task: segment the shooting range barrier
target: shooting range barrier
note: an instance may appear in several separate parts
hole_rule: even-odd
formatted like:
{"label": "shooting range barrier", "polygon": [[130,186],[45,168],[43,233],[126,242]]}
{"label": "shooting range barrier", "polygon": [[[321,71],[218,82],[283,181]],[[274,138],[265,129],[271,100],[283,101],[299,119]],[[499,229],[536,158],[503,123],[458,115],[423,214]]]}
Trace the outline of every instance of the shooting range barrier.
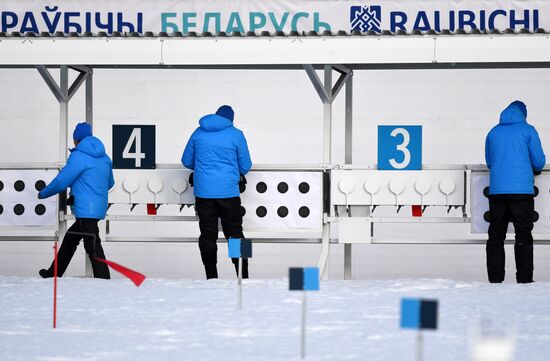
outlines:
{"label": "shooting range barrier", "polygon": [[[0,34],[0,68],[33,68],[38,71],[59,103],[59,160],[51,164],[0,164],[0,205],[0,229],[14,232],[0,236],[0,240],[44,240],[63,239],[68,221],[74,218],[67,210],[65,193],[51,200],[39,201],[36,197],[38,181],[48,182],[67,160],[68,110],[70,99],[84,85],[86,96],[86,122],[93,124],[93,69],[190,69],[305,70],[323,105],[323,165],[256,165],[248,176],[247,190],[242,194],[245,234],[256,242],[293,243],[318,243],[320,247],[319,267],[322,278],[327,278],[330,243],[343,243],[345,247],[345,278],[351,279],[351,255],[353,243],[427,243],[481,244],[486,241],[479,237],[452,240],[430,239],[385,240],[375,237],[375,224],[383,223],[471,223],[473,234],[486,232],[488,203],[484,191],[488,183],[488,171],[480,166],[458,165],[435,166],[425,165],[414,171],[381,171],[375,166],[360,166],[352,163],[352,100],[354,71],[409,69],[457,69],[550,68],[550,36],[544,29],[533,32],[507,30],[502,33],[498,31],[414,32],[351,34],[344,32],[273,33],[191,34],[172,33],[84,34]],[[186,205],[192,205],[194,200],[188,180],[189,172],[179,165],[157,164],[155,169],[141,170],[116,169],[115,173],[116,185],[109,195],[109,203],[113,204],[106,219],[103,239],[108,242],[139,241],[197,242],[196,237],[141,238],[112,236],[108,232],[112,222],[136,221],[141,222],[197,222],[195,215],[178,215]],[[331,159],[332,143],[332,103],[345,87],[345,164],[334,164]],[[536,181],[538,191],[535,216],[535,233],[550,234],[550,175],[544,172]],[[402,209],[409,206],[432,207],[447,209],[446,216],[406,217]],[[128,213],[130,208],[148,204],[175,208],[175,215],[139,215],[137,209]],[[60,69],[59,83],[51,76],[50,68]],[[74,82],[69,84],[69,71],[78,73]],[[331,225],[338,225],[337,235],[331,233]],[[223,53],[224,57],[211,57],[212,52]],[[35,231],[48,231],[48,235],[34,235]],[[116,214],[122,206],[128,211]],[[539,237],[536,243],[549,243]],[[395,209],[388,217],[387,209]]]}

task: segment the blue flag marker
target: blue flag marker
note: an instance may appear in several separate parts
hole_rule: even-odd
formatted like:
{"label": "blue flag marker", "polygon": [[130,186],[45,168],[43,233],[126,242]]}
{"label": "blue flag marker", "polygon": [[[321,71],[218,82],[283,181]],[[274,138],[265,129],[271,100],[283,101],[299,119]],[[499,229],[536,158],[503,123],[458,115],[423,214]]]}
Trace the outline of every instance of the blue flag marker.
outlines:
{"label": "blue flag marker", "polygon": [[250,239],[230,238],[228,240],[228,254],[230,258],[252,258],[252,242]]}
{"label": "blue flag marker", "polygon": [[315,267],[308,267],[304,268],[289,268],[289,290],[316,291],[320,289],[319,282],[319,268]]}
{"label": "blue flag marker", "polygon": [[437,320],[438,300],[432,300],[405,298],[401,300],[401,328],[418,329],[437,329]]}
{"label": "blue flag marker", "polygon": [[319,280],[319,268],[315,267],[307,267],[309,268],[304,268],[304,290],[309,291],[317,291],[320,289]]}
{"label": "blue flag marker", "polygon": [[250,239],[230,238],[228,240],[228,254],[230,258],[238,258],[238,291],[237,308],[240,309],[242,308],[242,258],[252,258],[252,242]]}
{"label": "blue flag marker", "polygon": [[433,330],[437,329],[438,309],[438,301],[434,300],[403,298],[401,301],[401,328],[414,329],[418,330],[417,335],[417,342],[416,361],[423,361],[423,344],[422,331],[428,329]]}
{"label": "blue flag marker", "polygon": [[[304,268],[289,268],[289,290],[294,291],[317,291],[320,289],[319,280],[319,267],[306,267]],[[301,358],[305,358],[306,340],[306,325],[307,303],[307,292],[303,292],[302,311],[301,334]]]}

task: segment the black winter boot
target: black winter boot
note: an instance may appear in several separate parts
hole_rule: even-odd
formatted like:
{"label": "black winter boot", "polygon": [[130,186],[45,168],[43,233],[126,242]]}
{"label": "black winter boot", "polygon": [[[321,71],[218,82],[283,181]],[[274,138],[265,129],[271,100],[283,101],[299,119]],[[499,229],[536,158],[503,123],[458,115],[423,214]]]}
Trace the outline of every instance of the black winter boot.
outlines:
{"label": "black winter boot", "polygon": [[208,279],[214,279],[218,278],[217,266],[216,263],[207,263],[203,266],[205,267],[206,277]]}
{"label": "black winter boot", "polygon": [[49,269],[42,269],[39,271],[39,275],[43,278],[52,278],[54,276],[54,272]]}

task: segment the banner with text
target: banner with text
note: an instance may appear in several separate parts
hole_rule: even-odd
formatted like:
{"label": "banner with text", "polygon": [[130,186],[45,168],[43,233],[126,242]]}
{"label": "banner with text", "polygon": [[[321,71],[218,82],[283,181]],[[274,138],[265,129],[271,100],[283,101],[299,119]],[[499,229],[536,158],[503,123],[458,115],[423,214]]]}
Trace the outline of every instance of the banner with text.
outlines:
{"label": "banner with text", "polygon": [[185,34],[191,32],[231,33],[291,31],[305,32],[310,31],[358,31],[364,33],[370,31],[377,33],[387,30],[394,32],[400,30],[409,32],[414,30],[439,32],[446,29],[453,31],[459,29],[502,30],[509,28],[516,30],[526,29],[533,31],[542,28],[550,28],[550,0],[521,0],[511,1],[477,0],[440,1],[430,0],[402,1],[389,0],[367,1],[332,0],[184,0],[75,0],[53,1],[29,0],[0,0],[0,31],[5,32],[66,33],[105,32],[111,34],[115,32],[181,32]]}

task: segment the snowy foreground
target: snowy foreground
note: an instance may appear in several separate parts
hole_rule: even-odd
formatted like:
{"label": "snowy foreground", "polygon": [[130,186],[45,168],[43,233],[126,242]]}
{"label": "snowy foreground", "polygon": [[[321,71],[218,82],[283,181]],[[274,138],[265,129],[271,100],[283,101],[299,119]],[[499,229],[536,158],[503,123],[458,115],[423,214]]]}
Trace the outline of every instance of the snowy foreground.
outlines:
{"label": "snowy foreground", "polygon": [[[225,280],[207,281],[149,279],[139,288],[123,279],[107,281],[78,278],[61,279],[59,284],[58,329],[52,331],[52,280],[0,277],[0,360],[84,361],[127,360],[143,361],[164,360],[299,360],[301,300],[302,292],[289,292],[286,280],[245,280],[243,295],[243,310],[237,311],[235,282]],[[536,283],[531,285],[468,283],[445,280],[398,280],[394,281],[330,281],[321,283],[321,292],[308,293],[308,323],[307,360],[370,360],[401,361],[414,360],[415,332],[399,329],[399,305],[401,297],[416,296],[440,299],[440,328],[437,332],[425,332],[425,361],[470,360],[471,336],[481,321],[493,323],[492,332],[517,331],[515,361],[550,360],[550,283]]]}

